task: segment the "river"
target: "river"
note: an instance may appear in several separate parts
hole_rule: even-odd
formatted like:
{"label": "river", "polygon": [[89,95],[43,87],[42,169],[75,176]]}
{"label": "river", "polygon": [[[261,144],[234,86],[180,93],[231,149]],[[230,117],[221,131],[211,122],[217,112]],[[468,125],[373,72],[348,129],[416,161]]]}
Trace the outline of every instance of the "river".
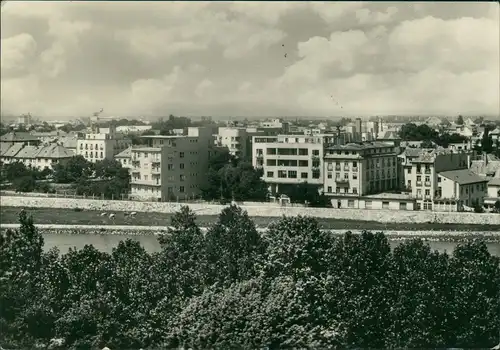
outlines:
{"label": "river", "polygon": [[[79,249],[83,248],[86,244],[91,244],[99,250],[106,252],[111,252],[113,248],[117,246],[120,241],[128,238],[139,241],[144,248],[149,252],[156,252],[160,250],[159,244],[155,236],[149,235],[119,235],[97,234],[58,234],[44,233],[43,235],[45,242],[44,250],[48,250],[54,247],[58,247],[61,253],[66,253],[70,248],[75,247]],[[458,243],[441,241],[428,241],[431,249],[451,253]],[[500,242],[490,242],[486,244],[491,254],[496,256],[500,256]],[[402,241],[389,241],[393,248],[398,245]]]}

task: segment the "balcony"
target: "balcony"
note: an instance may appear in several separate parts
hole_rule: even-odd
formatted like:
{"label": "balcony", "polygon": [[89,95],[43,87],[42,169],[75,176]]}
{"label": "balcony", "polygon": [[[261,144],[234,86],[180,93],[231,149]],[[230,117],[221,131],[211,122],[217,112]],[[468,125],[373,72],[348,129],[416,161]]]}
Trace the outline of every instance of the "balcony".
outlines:
{"label": "balcony", "polygon": [[422,186],[422,181],[416,181],[416,186],[418,187]]}
{"label": "balcony", "polygon": [[349,171],[350,167],[349,169],[349,166],[344,166],[344,171]]}
{"label": "balcony", "polygon": [[133,165],[136,164],[140,164],[140,160],[136,159],[132,159],[131,161]]}
{"label": "balcony", "polygon": [[340,171],[341,169],[340,165],[336,165],[338,166],[335,166],[335,170]]}
{"label": "balcony", "polygon": [[358,172],[358,167],[353,167],[352,170],[354,172]]}
{"label": "balcony", "polygon": [[425,195],[425,199],[429,199],[430,200],[431,199],[431,195]]}
{"label": "balcony", "polygon": [[337,178],[339,179],[335,179],[336,184],[341,185],[348,185],[349,183],[349,179],[341,179]]}
{"label": "balcony", "polygon": [[416,197],[416,199],[421,199],[424,197],[420,194],[417,194]]}
{"label": "balcony", "polygon": [[421,169],[417,169],[416,173],[418,174],[422,174],[422,173]]}
{"label": "balcony", "polygon": [[431,183],[428,181],[427,181],[423,184],[427,187],[431,187]]}
{"label": "balcony", "polygon": [[161,173],[161,169],[159,168],[152,168],[151,173],[154,175],[160,175]]}
{"label": "balcony", "polygon": [[140,170],[138,169],[132,169],[131,172],[132,174],[136,173],[140,173]]}
{"label": "balcony", "polygon": [[160,159],[152,159],[151,162],[153,164],[157,164],[161,163]]}
{"label": "balcony", "polygon": [[431,170],[429,169],[425,169],[424,173],[427,174],[431,174]]}
{"label": "balcony", "polygon": [[312,159],[315,160],[320,159],[320,156],[318,155],[312,155]]}
{"label": "balcony", "polygon": [[263,159],[264,157],[264,155],[262,154],[257,154],[256,157],[258,159]]}

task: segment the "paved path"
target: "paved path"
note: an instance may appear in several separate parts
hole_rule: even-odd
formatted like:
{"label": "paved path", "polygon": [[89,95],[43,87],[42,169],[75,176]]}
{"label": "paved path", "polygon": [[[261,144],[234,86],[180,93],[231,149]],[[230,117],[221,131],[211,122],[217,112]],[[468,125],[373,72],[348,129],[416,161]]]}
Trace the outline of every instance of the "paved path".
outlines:
{"label": "paved path", "polygon": [[[103,234],[113,234],[113,231],[151,231],[155,234],[159,234],[166,231],[169,228],[165,226],[143,226],[121,225],[72,225],[50,224],[36,224],[37,228],[45,230],[76,230],[83,231],[90,230],[99,231]],[[500,232],[496,231],[476,231],[472,232],[468,231],[400,231],[383,231],[386,236],[399,237],[423,237],[436,236],[440,237],[447,236],[454,237],[474,235],[482,235],[500,237]],[[0,229],[14,229],[19,227],[19,224],[0,224]],[[344,234],[347,230],[339,230],[325,229],[324,231],[334,234]],[[261,227],[257,227],[258,232],[266,233],[267,228]],[[201,227],[201,231],[206,231],[208,227]],[[362,232],[359,230],[350,230],[354,233]]]}

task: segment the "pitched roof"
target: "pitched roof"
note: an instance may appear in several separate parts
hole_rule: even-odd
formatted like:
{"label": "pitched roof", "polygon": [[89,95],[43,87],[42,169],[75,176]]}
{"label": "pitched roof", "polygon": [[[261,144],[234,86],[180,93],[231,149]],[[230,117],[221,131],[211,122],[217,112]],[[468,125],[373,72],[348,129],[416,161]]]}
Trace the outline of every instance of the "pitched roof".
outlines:
{"label": "pitched roof", "polygon": [[114,156],[114,158],[129,158],[131,157],[131,153],[132,147],[130,147],[126,149]]}
{"label": "pitched roof", "polygon": [[0,137],[0,141],[5,142],[12,142],[39,141],[39,139],[29,133],[25,132],[11,132],[9,133],[4,135]]}
{"label": "pitched roof", "polygon": [[488,183],[488,185],[499,186],[500,186],[500,178],[495,178],[491,179]]}
{"label": "pitched roof", "polygon": [[36,157],[40,150],[40,148],[35,146],[25,146],[13,157],[18,158],[27,159],[31,158],[32,159],[36,158]]}
{"label": "pitched roof", "polygon": [[427,149],[409,147],[404,150],[404,155],[408,157],[417,157],[421,155],[422,153],[427,151]]}
{"label": "pitched roof", "polygon": [[458,184],[463,185],[481,182],[487,182],[488,179],[477,175],[468,169],[463,169],[461,170],[456,170],[440,172],[438,175],[442,176],[455,182],[460,183]]}
{"label": "pitched roof", "polygon": [[496,157],[494,158],[490,158],[488,154],[488,161],[486,162],[483,160],[475,160],[471,162],[470,168],[474,173],[482,175],[488,175],[495,174],[495,172],[500,171],[500,160],[496,159]]}
{"label": "pitched roof", "polygon": [[19,143],[14,143],[3,155],[2,153],[2,157],[13,157],[23,148],[23,144]]}
{"label": "pitched roof", "polygon": [[55,144],[51,144],[53,145],[46,146],[41,148],[39,153],[37,154],[37,158],[62,159],[65,158],[70,158],[74,156],[74,154],[72,151],[61,145]]}
{"label": "pitched roof", "polygon": [[0,155],[2,155],[3,156],[6,151],[13,145],[13,143],[5,142],[0,142]]}
{"label": "pitched roof", "polygon": [[77,148],[77,144],[78,138],[77,136],[66,136],[59,138],[59,143],[61,143],[64,147],[69,148]]}

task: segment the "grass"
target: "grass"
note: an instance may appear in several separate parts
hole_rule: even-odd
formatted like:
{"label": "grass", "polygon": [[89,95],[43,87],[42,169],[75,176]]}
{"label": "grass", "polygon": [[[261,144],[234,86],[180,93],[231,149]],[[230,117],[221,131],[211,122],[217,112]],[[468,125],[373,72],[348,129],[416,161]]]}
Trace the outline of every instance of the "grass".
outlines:
{"label": "grass", "polygon": [[[170,220],[173,214],[169,214],[153,212],[138,212],[134,218],[126,217],[122,212],[115,212],[115,216],[114,220],[106,216],[100,216],[103,211],[93,211],[87,210],[77,211],[73,209],[47,208],[25,208],[27,212],[33,215],[36,224],[97,225],[123,225],[146,226],[166,226],[170,225]],[[500,231],[500,225],[458,224],[420,223],[383,223],[372,221],[359,221],[339,219],[318,218],[319,225],[325,229],[385,231],[390,230],[395,231],[400,230],[408,231],[419,230],[436,231],[441,230],[448,231],[452,230],[469,231]],[[18,222],[18,216],[21,209],[17,207],[0,207],[0,224],[13,224]],[[209,215],[201,215],[197,217],[197,223],[202,227],[207,226],[215,221],[218,217]],[[252,217],[252,220],[259,226],[266,226],[280,218],[276,217]]]}

